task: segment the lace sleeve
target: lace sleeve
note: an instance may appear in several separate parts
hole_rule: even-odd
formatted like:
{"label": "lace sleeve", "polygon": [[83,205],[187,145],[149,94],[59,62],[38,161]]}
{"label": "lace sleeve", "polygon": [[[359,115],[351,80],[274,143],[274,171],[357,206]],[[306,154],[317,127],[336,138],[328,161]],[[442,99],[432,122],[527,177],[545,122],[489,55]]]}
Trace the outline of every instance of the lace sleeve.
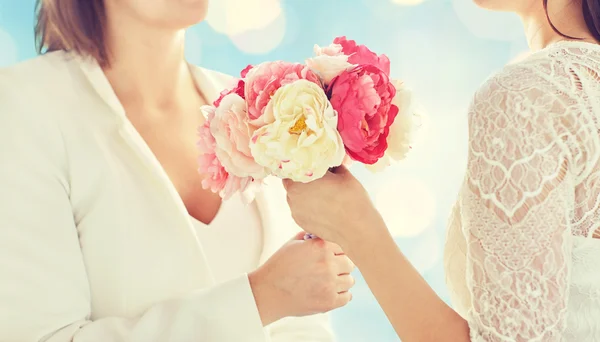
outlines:
{"label": "lace sleeve", "polygon": [[559,341],[566,325],[565,318],[568,294],[568,280],[571,261],[570,252],[571,217],[574,192],[573,177],[568,173],[569,149],[565,147],[564,118],[568,116],[568,109],[556,91],[534,73],[517,69],[506,75],[497,76],[488,82],[476,96],[470,112],[469,123],[470,139],[467,177],[460,201],[464,234],[467,240],[467,284],[471,294],[471,306],[468,317],[472,341],[542,341],[546,342]]}

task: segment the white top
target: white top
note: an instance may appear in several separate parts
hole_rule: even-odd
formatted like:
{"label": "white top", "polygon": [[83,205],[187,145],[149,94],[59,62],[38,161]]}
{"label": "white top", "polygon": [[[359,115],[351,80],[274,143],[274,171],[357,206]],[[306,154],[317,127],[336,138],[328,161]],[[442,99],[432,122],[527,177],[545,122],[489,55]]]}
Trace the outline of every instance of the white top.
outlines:
{"label": "white top", "polygon": [[592,238],[600,225],[600,46],[584,43],[563,42],[552,46],[515,65],[509,66],[489,80],[475,96],[469,115],[470,142],[467,174],[450,222],[445,257],[447,279],[455,309],[469,321],[472,341],[571,341],[575,342],[600,341],[600,240]]}
{"label": "white top", "polygon": [[203,245],[205,255],[217,282],[227,281],[241,274],[248,273],[256,269],[262,252],[262,229],[259,214],[255,203],[246,203],[238,193],[228,200],[223,202],[213,221],[207,225],[191,217],[198,236]]}
{"label": "white top", "polygon": [[[326,315],[282,320],[263,330],[246,273],[224,283],[216,281],[213,269],[226,269],[230,264],[219,262],[218,255],[207,263],[205,244],[209,243],[197,235],[182,200],[150,149],[126,117],[124,110],[97,63],[60,52],[56,52],[0,70],[0,341],[21,342],[45,341],[58,342],[267,342],[331,342],[333,338]],[[261,263],[300,230],[291,219],[281,182],[272,178],[255,200],[264,234],[252,243],[261,251]],[[197,84],[209,98],[215,98],[231,81],[231,77],[212,71],[194,68]]]}

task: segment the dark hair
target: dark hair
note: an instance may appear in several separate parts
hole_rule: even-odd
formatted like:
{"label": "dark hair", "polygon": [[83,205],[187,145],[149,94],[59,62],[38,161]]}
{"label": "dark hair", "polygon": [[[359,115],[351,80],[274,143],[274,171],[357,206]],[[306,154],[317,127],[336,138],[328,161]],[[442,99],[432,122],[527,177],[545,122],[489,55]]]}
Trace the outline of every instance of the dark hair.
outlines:
{"label": "dark hair", "polygon": [[39,53],[61,50],[75,52],[79,54],[95,58],[101,66],[109,65],[109,54],[107,50],[105,36],[106,17],[104,5],[104,0],[36,0],[36,22],[35,29],[36,47]]}
{"label": "dark hair", "polygon": [[[600,42],[600,0],[582,0],[582,9],[585,21],[589,31],[596,40]],[[580,38],[572,37],[564,34],[558,30],[552,22],[549,15],[548,8],[548,0],[543,0],[543,3],[547,19],[551,26],[554,31],[560,35],[566,38],[573,39],[582,39]]]}

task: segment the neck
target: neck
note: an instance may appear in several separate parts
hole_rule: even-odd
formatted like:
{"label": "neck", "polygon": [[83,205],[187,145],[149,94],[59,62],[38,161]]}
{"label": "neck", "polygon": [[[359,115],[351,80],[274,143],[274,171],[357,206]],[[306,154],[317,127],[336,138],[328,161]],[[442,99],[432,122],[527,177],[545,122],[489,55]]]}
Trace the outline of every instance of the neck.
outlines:
{"label": "neck", "polygon": [[542,49],[555,42],[567,40],[573,40],[596,43],[588,29],[583,16],[581,0],[552,0],[548,2],[548,15],[552,23],[561,33],[572,38],[565,37],[554,31],[546,15],[542,1],[537,1],[528,8],[521,11],[520,15],[524,25],[526,35],[530,48],[534,51]]}
{"label": "neck", "polygon": [[107,24],[107,46],[111,57],[109,66],[103,70],[123,105],[129,104],[140,105],[147,107],[172,108],[196,91],[193,79],[184,56],[184,50],[185,30],[170,30],[158,29],[139,24],[132,20],[123,20],[113,15]]}

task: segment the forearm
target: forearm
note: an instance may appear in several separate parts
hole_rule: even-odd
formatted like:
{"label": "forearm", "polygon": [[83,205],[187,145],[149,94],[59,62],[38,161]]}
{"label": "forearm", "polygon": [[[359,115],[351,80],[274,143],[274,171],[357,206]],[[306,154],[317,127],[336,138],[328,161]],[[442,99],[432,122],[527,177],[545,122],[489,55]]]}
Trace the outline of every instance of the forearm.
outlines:
{"label": "forearm", "polygon": [[400,338],[405,342],[421,341],[451,341],[455,342],[470,341],[468,323],[440,299],[437,295],[405,257],[381,222],[375,233],[363,237],[358,241],[346,248],[346,252],[358,267]]}

